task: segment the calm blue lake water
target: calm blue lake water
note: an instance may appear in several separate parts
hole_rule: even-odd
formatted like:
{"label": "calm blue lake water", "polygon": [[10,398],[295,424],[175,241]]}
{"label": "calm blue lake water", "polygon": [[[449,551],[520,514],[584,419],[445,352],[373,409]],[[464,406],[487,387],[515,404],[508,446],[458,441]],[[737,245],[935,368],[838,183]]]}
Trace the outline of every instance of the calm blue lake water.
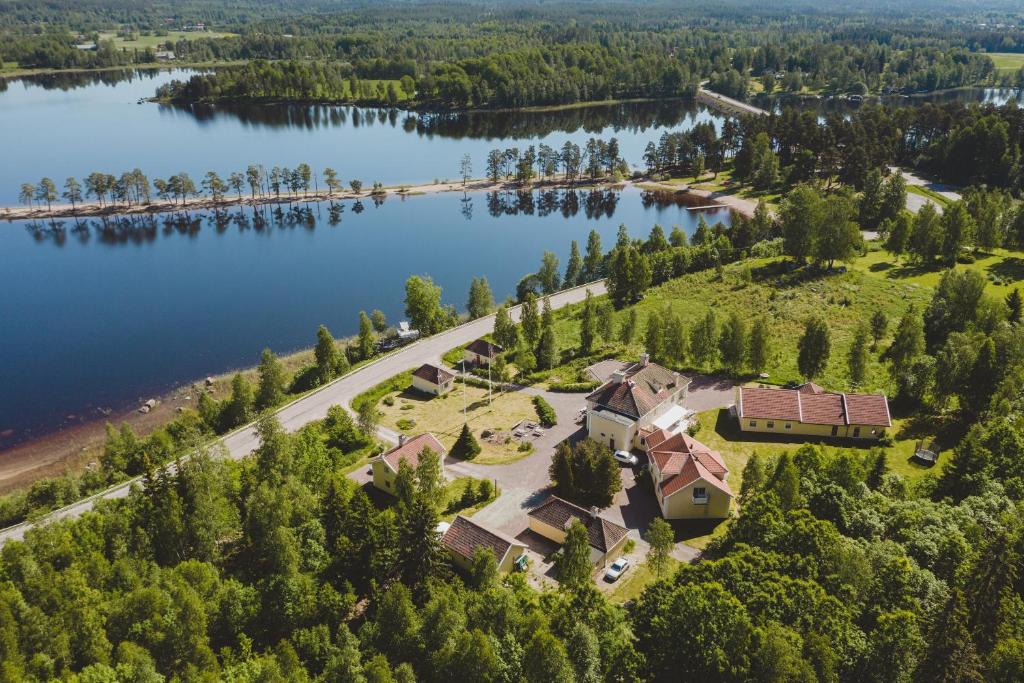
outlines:
{"label": "calm blue lake water", "polygon": [[[590,228],[596,228],[610,247],[621,222],[636,236],[645,236],[654,224],[679,225],[692,234],[698,215],[672,202],[661,203],[633,188],[618,192],[565,191],[544,193],[451,193],[387,199],[377,207],[371,201],[309,204],[228,212],[141,218],[103,223],[93,219],[77,230],[74,221],[0,223],[0,322],[0,433],[0,448],[54,428],[101,416],[101,409],[130,407],[179,383],[254,363],[264,346],[281,353],[312,345],[318,324],[325,323],[337,337],[356,332],[358,310],[382,309],[393,323],[403,317],[404,280],[411,274],[428,274],[444,288],[444,301],[464,310],[471,278],[486,275],[498,299],[512,293],[521,276],[536,269],[545,248],[558,254],[564,266],[573,238],[584,245]],[[705,214],[710,223],[730,221],[727,210]]]}
{"label": "calm blue lake water", "polygon": [[253,105],[178,107],[136,102],[153,95],[157,86],[192,73],[185,70],[139,70],[123,81],[114,75],[102,76],[112,83],[99,81],[97,75],[12,81],[0,95],[0,131],[4,131],[4,163],[0,165],[0,204],[16,205],[20,184],[49,176],[60,186],[68,175],[82,177],[95,170],[116,174],[138,167],[152,179],[186,171],[198,180],[209,169],[225,176],[250,164],[292,167],[306,161],[319,173],[326,165],[335,168],[344,181],[355,178],[389,184],[416,184],[458,176],[463,154],[471,155],[477,177],[484,176],[486,155],[492,148],[543,143],[559,147],[569,139],[581,145],[590,137],[618,137],[623,158],[639,166],[644,146],[667,130],[687,130],[697,121],[719,119],[701,106],[679,102],[599,106],[553,112],[456,114],[448,116],[337,106]]}

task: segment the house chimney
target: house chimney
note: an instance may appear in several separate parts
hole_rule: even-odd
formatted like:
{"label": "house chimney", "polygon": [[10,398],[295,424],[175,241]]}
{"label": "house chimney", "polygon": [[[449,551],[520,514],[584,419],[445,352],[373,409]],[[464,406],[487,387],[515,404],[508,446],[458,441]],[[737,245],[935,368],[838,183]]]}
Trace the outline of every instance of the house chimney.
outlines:
{"label": "house chimney", "polygon": [[650,355],[645,352],[640,355],[640,365],[643,367],[648,367],[650,360]]}
{"label": "house chimney", "polygon": [[626,377],[626,372],[623,370],[618,370],[613,373],[612,378],[612,382],[617,384],[625,382]]}
{"label": "house chimney", "polygon": [[599,512],[599,508],[595,506],[591,506],[589,511],[592,519],[596,519],[598,516]]}
{"label": "house chimney", "polygon": [[403,446],[405,443],[407,438],[405,434],[399,434],[398,440],[399,442],[399,446]]}

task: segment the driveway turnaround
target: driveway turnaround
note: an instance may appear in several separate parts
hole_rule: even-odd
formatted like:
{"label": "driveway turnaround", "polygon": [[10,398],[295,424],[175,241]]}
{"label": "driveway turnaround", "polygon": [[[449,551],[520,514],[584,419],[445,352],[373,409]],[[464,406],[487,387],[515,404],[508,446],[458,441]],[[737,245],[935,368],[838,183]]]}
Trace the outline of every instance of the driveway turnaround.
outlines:
{"label": "driveway turnaround", "polygon": [[[319,389],[280,408],[275,414],[285,431],[295,432],[310,422],[325,418],[329,408],[334,405],[348,406],[357,395],[398,374],[415,368],[427,362],[437,362],[445,352],[485,335],[493,330],[494,314],[472,321],[434,336],[423,339],[359,368]],[[22,540],[26,531],[36,525],[62,519],[78,517],[93,508],[97,500],[122,498],[128,495],[132,485],[141,485],[140,477],[116,485],[95,495],[50,513],[33,522],[26,522],[0,530],[0,546],[10,540]],[[218,440],[232,459],[239,459],[253,452],[259,445],[254,422],[232,432]],[[597,281],[550,295],[551,307],[555,309],[583,301],[588,290],[595,296],[606,293],[605,282]],[[518,305],[510,310],[511,319],[518,321],[522,309]]]}

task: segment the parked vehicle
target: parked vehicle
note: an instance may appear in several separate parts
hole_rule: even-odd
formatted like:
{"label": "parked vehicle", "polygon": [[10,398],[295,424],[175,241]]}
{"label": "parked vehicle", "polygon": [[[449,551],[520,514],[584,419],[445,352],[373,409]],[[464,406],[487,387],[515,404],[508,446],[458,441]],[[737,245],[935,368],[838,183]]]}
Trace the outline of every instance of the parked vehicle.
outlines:
{"label": "parked vehicle", "polygon": [[614,452],[614,458],[621,463],[634,466],[638,463],[638,458],[627,450],[618,450]]}
{"label": "parked vehicle", "polygon": [[608,568],[605,573],[605,578],[610,581],[614,582],[629,569],[630,565],[628,559],[621,557],[613,562]]}

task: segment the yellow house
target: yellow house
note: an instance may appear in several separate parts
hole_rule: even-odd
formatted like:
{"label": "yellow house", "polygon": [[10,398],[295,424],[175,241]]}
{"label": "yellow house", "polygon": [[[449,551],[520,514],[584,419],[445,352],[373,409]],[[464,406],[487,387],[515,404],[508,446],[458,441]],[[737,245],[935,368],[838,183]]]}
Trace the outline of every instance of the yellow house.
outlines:
{"label": "yellow house", "polygon": [[807,383],[795,389],[752,387],[738,387],[736,411],[741,431],[809,436],[878,440],[892,425],[887,400],[884,394],[853,394],[829,392],[814,383]]}
{"label": "yellow house", "polygon": [[614,450],[628,450],[641,447],[640,432],[647,429],[665,429],[674,432],[685,420],[687,411],[681,406],[690,381],[679,374],[650,361],[648,354],[642,354],[638,363],[619,363],[619,369],[613,371],[609,379],[587,397],[586,425],[589,438],[608,445]]}
{"label": "yellow house", "polygon": [[477,339],[466,346],[464,350],[464,361],[469,364],[474,365],[490,365],[504,349],[500,346],[483,339]]}
{"label": "yellow house", "polygon": [[728,470],[721,455],[684,433],[679,432],[670,434],[662,429],[645,436],[648,447],[650,470],[654,484],[655,494],[662,516],[668,519],[719,519],[728,517],[733,494],[726,481]]}
{"label": "yellow house", "polygon": [[528,513],[529,528],[536,533],[558,544],[564,543],[568,527],[575,520],[579,520],[587,530],[590,548],[590,559],[593,564],[605,566],[620,555],[627,539],[628,529],[599,515],[596,507],[589,510],[573,504],[555,496],[551,496]]}
{"label": "yellow house", "polygon": [[424,433],[408,439],[403,435],[399,436],[400,441],[398,445],[375,458],[371,463],[374,487],[395,496],[395,480],[397,476],[400,464],[403,460],[415,469],[423,452],[429,449],[440,457],[442,478],[444,474],[444,457],[446,452],[444,447],[432,433]]}
{"label": "yellow house", "polygon": [[438,396],[448,393],[452,389],[455,378],[455,374],[446,369],[429,364],[424,364],[412,373],[412,387],[421,392]]}
{"label": "yellow house", "polygon": [[457,515],[453,521],[443,530],[442,543],[454,563],[463,569],[468,570],[475,552],[480,548],[489,549],[493,552],[499,573],[508,573],[514,568],[516,560],[525,553],[526,545],[513,538],[489,529],[461,515]]}

